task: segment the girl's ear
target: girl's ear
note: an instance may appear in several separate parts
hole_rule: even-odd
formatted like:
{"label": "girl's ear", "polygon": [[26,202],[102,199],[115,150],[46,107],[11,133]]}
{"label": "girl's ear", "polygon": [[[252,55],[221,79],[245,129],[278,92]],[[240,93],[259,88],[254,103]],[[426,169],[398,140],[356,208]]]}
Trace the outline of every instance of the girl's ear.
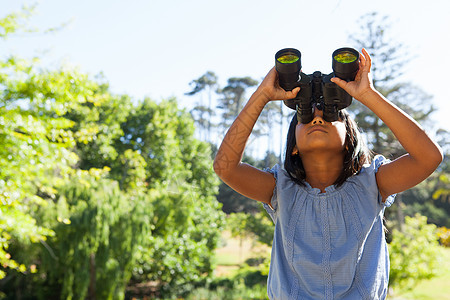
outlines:
{"label": "girl's ear", "polygon": [[296,145],[295,145],[292,152],[292,156],[298,155],[299,151]]}

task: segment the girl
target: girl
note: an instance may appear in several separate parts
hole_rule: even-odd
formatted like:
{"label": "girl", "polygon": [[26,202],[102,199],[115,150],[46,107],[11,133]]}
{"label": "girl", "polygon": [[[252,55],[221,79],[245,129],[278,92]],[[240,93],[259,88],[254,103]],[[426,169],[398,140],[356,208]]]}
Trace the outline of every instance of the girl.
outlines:
{"label": "girl", "polygon": [[268,171],[263,171],[241,162],[246,142],[261,111],[269,101],[292,99],[297,95],[299,88],[287,92],[279,87],[275,67],[270,71],[229,129],[219,149],[214,162],[214,170],[223,181],[239,193],[252,199],[262,202],[275,223],[275,229],[268,282],[268,294],[270,299],[384,299],[387,293],[389,269],[389,260],[382,222],[384,209],[394,202],[394,194],[412,187],[427,178],[437,167],[443,159],[442,152],[438,145],[430,139],[415,121],[375,90],[370,79],[371,59],[366,50],[362,49],[359,71],[354,81],[346,82],[334,77],[332,81],[370,109],[390,128],[407,153],[392,162],[378,155],[370,163],[368,153],[363,145],[356,125],[345,111],[341,111],[339,121],[328,122],[323,119],[322,111],[315,109],[314,118],[309,124],[298,123],[294,115],[288,133],[284,169],[278,166]]}

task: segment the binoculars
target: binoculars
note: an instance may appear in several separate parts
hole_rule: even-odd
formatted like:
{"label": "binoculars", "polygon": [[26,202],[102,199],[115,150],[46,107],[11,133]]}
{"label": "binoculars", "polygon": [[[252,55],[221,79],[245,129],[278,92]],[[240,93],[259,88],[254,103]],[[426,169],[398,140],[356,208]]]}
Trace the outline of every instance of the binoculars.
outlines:
{"label": "binoculars", "polygon": [[352,48],[341,48],[334,51],[332,55],[332,66],[333,72],[327,75],[318,71],[308,75],[302,72],[301,59],[301,54],[299,50],[292,48],[286,48],[277,52],[275,56],[275,64],[279,80],[279,84],[285,91],[290,91],[297,87],[300,87],[300,91],[294,99],[284,100],[284,104],[290,108],[296,110],[299,123],[308,123],[312,121],[314,117],[314,106],[323,111],[323,116],[324,120],[330,122],[338,120],[338,111],[347,107],[352,103],[352,97],[344,90],[331,81],[331,78],[336,77],[348,81],[353,81],[359,69],[359,52]]}

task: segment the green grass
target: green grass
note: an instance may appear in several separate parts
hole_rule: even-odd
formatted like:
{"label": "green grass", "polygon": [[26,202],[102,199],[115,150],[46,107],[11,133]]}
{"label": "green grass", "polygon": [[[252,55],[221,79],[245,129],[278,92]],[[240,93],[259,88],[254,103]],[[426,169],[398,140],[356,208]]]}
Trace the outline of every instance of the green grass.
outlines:
{"label": "green grass", "polygon": [[238,265],[241,263],[239,258],[240,257],[235,254],[227,253],[223,253],[219,255],[216,255],[216,264],[219,265],[227,266]]}
{"label": "green grass", "polygon": [[450,300],[450,248],[443,248],[443,254],[441,264],[442,267],[436,277],[432,278],[432,279],[419,282],[413,290],[407,291],[395,291],[395,296],[388,299],[395,300],[411,300],[415,299],[419,300],[429,300],[433,299],[446,300]]}

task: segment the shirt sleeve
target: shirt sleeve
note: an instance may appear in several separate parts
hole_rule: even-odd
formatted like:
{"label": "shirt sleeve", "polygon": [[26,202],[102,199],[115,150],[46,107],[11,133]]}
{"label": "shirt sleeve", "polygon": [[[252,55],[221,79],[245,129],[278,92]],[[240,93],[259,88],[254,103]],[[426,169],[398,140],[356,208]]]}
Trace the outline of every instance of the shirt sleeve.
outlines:
{"label": "shirt sleeve", "polygon": [[389,195],[383,203],[381,195],[379,192],[378,187],[376,181],[376,174],[378,171],[379,167],[386,163],[390,162],[390,160],[381,155],[376,155],[371,164],[364,166],[359,177],[359,180],[362,185],[371,192],[374,188],[377,191],[373,191],[378,194],[378,200],[379,204],[389,208],[394,202],[396,194]]}
{"label": "shirt sleeve", "polygon": [[278,205],[277,196],[277,189],[278,179],[279,165],[277,164],[271,169],[268,168],[263,170],[270,173],[275,177],[276,182],[271,200],[271,205],[264,203],[263,202],[263,206],[272,219],[275,224],[276,220],[276,214]]}

